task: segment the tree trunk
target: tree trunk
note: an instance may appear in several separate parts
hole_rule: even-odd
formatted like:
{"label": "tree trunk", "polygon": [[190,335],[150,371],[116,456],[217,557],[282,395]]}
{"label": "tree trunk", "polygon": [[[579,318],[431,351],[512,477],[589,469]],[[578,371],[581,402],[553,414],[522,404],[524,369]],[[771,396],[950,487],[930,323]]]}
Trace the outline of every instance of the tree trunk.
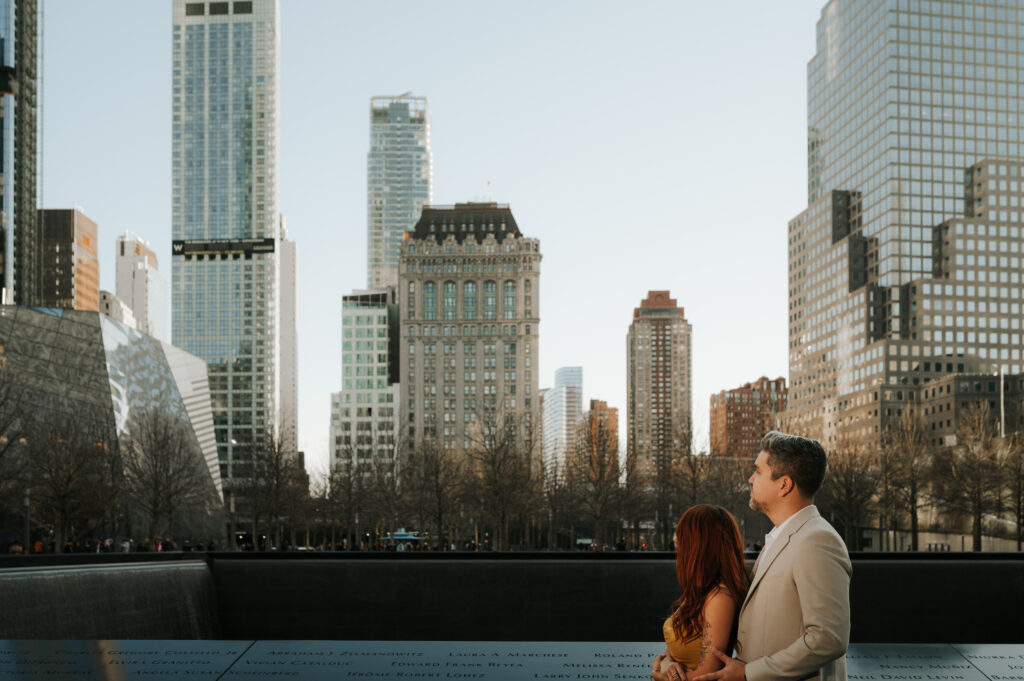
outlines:
{"label": "tree trunk", "polygon": [[911,548],[913,552],[919,551],[919,521],[917,507],[917,498],[915,494],[911,501],[910,515],[911,535]]}

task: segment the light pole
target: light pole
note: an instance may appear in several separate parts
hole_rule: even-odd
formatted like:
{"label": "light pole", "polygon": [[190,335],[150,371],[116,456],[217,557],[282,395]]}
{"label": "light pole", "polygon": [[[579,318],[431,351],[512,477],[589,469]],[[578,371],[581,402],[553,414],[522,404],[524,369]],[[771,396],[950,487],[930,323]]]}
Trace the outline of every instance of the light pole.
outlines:
{"label": "light pole", "polygon": [[24,535],[25,539],[24,550],[25,555],[31,554],[32,545],[31,541],[30,504],[31,488],[26,486],[24,495],[25,517]]}

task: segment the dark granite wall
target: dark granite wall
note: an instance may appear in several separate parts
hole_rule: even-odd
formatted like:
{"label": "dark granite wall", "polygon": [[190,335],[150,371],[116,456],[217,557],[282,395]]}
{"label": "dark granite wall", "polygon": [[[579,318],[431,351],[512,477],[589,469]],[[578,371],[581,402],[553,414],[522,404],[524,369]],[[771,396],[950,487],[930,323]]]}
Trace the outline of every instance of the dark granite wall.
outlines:
{"label": "dark granite wall", "polygon": [[[169,554],[170,561],[151,558],[124,563],[58,565],[88,557],[54,557],[48,567],[33,558],[0,559],[0,638],[132,639],[155,638],[572,641],[650,641],[659,639],[661,622],[677,592],[671,555],[653,554],[235,554]],[[1016,643],[1023,641],[1024,555],[855,554],[851,592],[853,642]]]}
{"label": "dark granite wall", "polygon": [[677,590],[672,563],[661,560],[561,560],[551,557],[538,560],[351,560],[347,561],[215,560],[213,572],[224,634],[230,638],[299,639],[630,641],[656,639]]}
{"label": "dark granite wall", "polygon": [[0,639],[188,639],[221,638],[212,579],[205,560],[192,561],[58,565],[0,569]]}

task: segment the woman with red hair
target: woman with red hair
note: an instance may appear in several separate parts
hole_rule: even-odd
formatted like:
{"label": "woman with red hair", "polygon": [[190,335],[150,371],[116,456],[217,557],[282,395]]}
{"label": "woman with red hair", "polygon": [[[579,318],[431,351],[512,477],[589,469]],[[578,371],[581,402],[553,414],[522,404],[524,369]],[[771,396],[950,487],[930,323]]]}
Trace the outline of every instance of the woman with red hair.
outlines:
{"label": "woman with red hair", "polygon": [[652,677],[657,681],[683,681],[684,674],[692,676],[718,670],[723,664],[710,651],[712,647],[731,652],[736,642],[737,613],[746,593],[748,582],[744,561],[743,546],[737,522],[730,512],[721,507],[702,504],[691,507],[684,513],[675,530],[676,571],[682,595],[672,604],[672,614],[664,621],[663,630],[667,648],[652,664]]}

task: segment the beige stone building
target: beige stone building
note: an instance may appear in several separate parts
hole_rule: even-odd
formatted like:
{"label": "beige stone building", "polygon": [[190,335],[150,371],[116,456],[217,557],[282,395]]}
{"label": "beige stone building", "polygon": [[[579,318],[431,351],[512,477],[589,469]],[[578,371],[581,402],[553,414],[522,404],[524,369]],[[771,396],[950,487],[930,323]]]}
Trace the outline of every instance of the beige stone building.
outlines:
{"label": "beige stone building", "polygon": [[635,310],[627,337],[627,364],[628,368],[627,409],[628,417],[627,456],[636,463],[637,471],[645,477],[655,473],[660,456],[667,460],[681,448],[680,439],[686,437],[692,426],[692,393],[691,326],[685,318],[684,311],[670,295],[669,291],[649,291],[647,298]]}
{"label": "beige stone building", "polygon": [[399,271],[400,345],[400,438],[414,446],[431,437],[452,451],[469,452],[484,424],[517,424],[523,437],[534,443],[534,457],[541,454],[535,431],[539,425],[537,359],[540,315],[539,300],[540,253],[538,240],[523,236],[508,205],[492,203],[468,203],[447,207],[425,207],[415,229],[406,233],[400,252]]}

